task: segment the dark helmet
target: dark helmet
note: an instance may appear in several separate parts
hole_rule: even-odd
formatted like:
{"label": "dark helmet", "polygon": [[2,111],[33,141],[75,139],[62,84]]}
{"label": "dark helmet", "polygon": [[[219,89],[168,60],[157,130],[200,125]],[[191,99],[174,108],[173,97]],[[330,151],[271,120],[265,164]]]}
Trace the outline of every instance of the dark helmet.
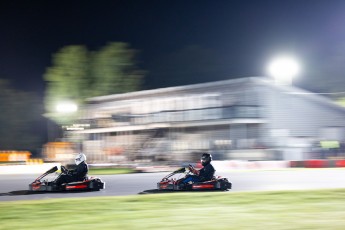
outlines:
{"label": "dark helmet", "polygon": [[211,162],[212,160],[212,155],[208,153],[203,153],[201,158],[201,162],[203,166],[205,166]]}

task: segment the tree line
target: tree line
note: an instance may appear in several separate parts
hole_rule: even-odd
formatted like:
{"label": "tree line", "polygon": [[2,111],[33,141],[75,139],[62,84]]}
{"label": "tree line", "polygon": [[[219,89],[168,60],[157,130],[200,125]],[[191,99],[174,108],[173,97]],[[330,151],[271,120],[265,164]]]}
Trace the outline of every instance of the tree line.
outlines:
{"label": "tree line", "polygon": [[117,42],[110,42],[96,51],[90,50],[85,46],[81,45],[73,45],[64,47],[54,54],[53,53],[51,64],[46,70],[43,77],[46,83],[44,102],[44,106],[35,92],[24,92],[13,88],[8,81],[0,80],[0,150],[34,150],[41,147],[43,138],[37,132],[37,127],[42,126],[46,128],[47,124],[38,124],[43,115],[60,126],[68,124],[73,121],[76,115],[59,114],[56,110],[56,107],[59,102],[69,101],[75,103],[80,107],[85,103],[85,99],[92,97],[113,94],[135,91],[141,89],[144,71],[138,68],[137,63],[137,57],[138,51],[131,49],[127,43]]}

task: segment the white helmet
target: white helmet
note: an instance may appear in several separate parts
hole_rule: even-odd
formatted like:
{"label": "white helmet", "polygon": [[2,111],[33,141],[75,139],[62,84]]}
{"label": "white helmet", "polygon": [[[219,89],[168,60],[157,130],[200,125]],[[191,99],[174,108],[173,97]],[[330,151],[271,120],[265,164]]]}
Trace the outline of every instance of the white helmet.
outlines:
{"label": "white helmet", "polygon": [[86,161],[86,157],[85,154],[81,153],[80,153],[76,156],[75,160],[75,164],[78,165],[84,161]]}

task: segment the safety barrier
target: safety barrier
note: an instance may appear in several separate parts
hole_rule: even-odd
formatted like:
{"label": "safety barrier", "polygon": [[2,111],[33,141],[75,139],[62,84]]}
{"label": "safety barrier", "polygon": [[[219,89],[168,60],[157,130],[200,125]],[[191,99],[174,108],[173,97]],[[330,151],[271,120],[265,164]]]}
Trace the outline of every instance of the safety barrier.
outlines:
{"label": "safety barrier", "polygon": [[290,167],[287,161],[252,161],[234,160],[231,160],[227,161],[212,161],[213,166],[218,170],[216,171],[236,170],[236,169],[240,170],[247,169],[279,169],[286,168]]}
{"label": "safety barrier", "polygon": [[345,159],[333,160],[332,160],[313,159],[310,160],[296,161],[290,161],[290,162],[289,166],[293,168],[328,168],[341,167],[345,167]]}
{"label": "safety barrier", "polygon": [[[343,160],[316,160],[294,161],[239,161],[235,160],[225,161],[212,161],[213,166],[216,168],[217,172],[232,170],[272,170],[288,168],[324,168],[341,167],[345,168],[345,159]],[[41,164],[39,158],[38,161],[33,164],[19,165],[6,165],[0,166],[0,174],[33,174],[42,173],[46,171],[55,165],[60,166],[62,165],[59,163],[43,163]],[[138,172],[166,172],[173,171],[182,166],[180,165],[170,166],[165,166],[137,166],[136,168]],[[184,167],[188,167],[188,162],[186,165],[182,165]],[[104,165],[101,167],[108,167],[108,165]],[[193,164],[195,166],[199,166],[201,165]]]}
{"label": "safety barrier", "polygon": [[28,159],[26,162],[27,165],[32,165],[43,164],[44,163],[43,159]]}
{"label": "safety barrier", "polygon": [[26,160],[30,159],[31,153],[28,151],[0,151],[0,162],[11,162],[28,161]]}
{"label": "safety barrier", "polygon": [[0,166],[0,174],[42,174],[51,168],[55,166],[61,167],[60,166],[62,165],[59,163],[42,163],[44,164],[34,165],[8,165]]}

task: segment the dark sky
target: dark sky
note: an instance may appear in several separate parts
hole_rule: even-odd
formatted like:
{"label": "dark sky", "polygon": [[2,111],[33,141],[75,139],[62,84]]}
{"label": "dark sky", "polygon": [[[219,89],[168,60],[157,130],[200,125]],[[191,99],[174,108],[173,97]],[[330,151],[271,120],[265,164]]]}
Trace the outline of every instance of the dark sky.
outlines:
{"label": "dark sky", "polygon": [[148,71],[145,83],[145,89],[203,82],[227,79],[237,77],[264,75],[267,63],[271,57],[282,52],[286,52],[296,56],[302,62],[303,70],[296,83],[306,87],[317,78],[330,82],[343,78],[345,55],[345,1],[329,0],[291,0],[287,1],[277,0],[246,1],[216,0],[171,0],[147,1],[143,0],[109,1],[74,0],[66,1],[34,1],[2,0],[0,4],[0,78],[11,79],[15,87],[36,92],[43,96],[44,84],[42,75],[50,64],[51,55],[64,46],[77,44],[85,45],[90,49],[98,49],[108,42],[115,41],[128,42],[131,47],[140,51],[138,58],[140,67]]}
{"label": "dark sky", "polygon": [[[234,0],[126,0],[122,1],[82,0],[57,1],[51,0],[1,0],[0,8],[0,78],[10,79],[14,87],[21,90],[32,91],[38,94],[43,102],[44,88],[45,84],[42,78],[46,68],[51,65],[51,56],[66,45],[85,45],[91,50],[97,50],[109,42],[127,42],[133,48],[139,51],[138,59],[140,67],[147,71],[145,82],[145,89],[173,86],[251,76],[266,75],[265,70],[269,60],[276,55],[287,53],[297,57],[302,64],[302,71],[293,84],[318,92],[328,90],[345,91],[345,0]],[[47,137],[46,124],[44,120],[37,125],[40,129],[45,143]]]}

